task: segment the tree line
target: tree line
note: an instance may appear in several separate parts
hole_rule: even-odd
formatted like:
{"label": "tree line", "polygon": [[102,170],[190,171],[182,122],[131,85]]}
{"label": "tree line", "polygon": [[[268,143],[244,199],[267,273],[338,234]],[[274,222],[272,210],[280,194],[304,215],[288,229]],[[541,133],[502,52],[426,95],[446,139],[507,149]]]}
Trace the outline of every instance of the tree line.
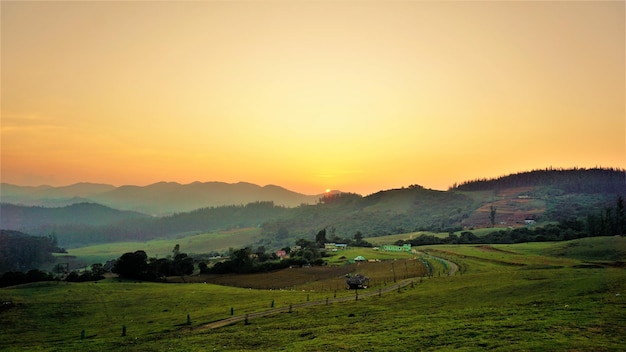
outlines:
{"label": "tree line", "polygon": [[544,226],[533,228],[526,227],[495,231],[480,237],[469,231],[462,231],[459,236],[451,232],[447,238],[441,238],[431,235],[421,235],[413,239],[396,241],[396,245],[410,244],[414,246],[441,244],[506,244],[532,242],[563,241],[587,237],[621,235],[625,235],[626,225],[626,218],[623,197],[619,196],[615,206],[605,208],[597,214],[590,214],[586,220],[573,218],[568,220],[563,220],[556,224],[548,224]]}
{"label": "tree line", "polygon": [[151,281],[164,281],[166,276],[190,275],[194,269],[194,260],[185,253],[180,252],[180,246],[177,244],[172,251],[174,255],[163,258],[148,258],[146,252],[142,250],[131,252],[127,252],[114,262],[112,272],[118,274],[121,278]]}
{"label": "tree line", "polygon": [[18,231],[4,230],[0,230],[0,272],[15,271],[27,271],[31,269],[36,269],[47,263],[53,263],[55,259],[51,254],[57,252],[63,252],[64,250],[58,247],[56,235],[42,236],[31,236]]}
{"label": "tree line", "polygon": [[523,172],[516,173],[509,175],[488,179],[484,178],[464,182],[460,184],[455,184],[448,189],[450,190],[467,191],[488,191],[506,188],[548,186],[558,188],[566,192],[573,193],[600,193],[623,194],[626,189],[626,170],[617,168],[573,168],[569,169],[555,168],[547,168]]}

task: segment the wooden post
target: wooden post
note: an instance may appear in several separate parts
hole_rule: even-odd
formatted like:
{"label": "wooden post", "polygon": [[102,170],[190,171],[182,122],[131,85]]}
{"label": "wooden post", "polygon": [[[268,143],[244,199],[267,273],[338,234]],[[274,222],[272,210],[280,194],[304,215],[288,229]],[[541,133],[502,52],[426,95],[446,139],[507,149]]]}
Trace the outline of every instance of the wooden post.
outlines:
{"label": "wooden post", "polygon": [[123,325],[122,330],[122,336],[126,336],[126,325]]}

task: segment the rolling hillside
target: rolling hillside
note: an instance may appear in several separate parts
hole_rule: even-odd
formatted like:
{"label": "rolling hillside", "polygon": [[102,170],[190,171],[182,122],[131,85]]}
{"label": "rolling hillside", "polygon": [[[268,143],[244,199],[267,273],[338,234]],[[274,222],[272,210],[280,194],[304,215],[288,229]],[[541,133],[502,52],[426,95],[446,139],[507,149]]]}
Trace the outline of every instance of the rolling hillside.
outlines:
{"label": "rolling hillside", "polygon": [[0,228],[5,229],[24,230],[28,231],[46,225],[82,225],[99,226],[131,219],[141,219],[146,218],[149,216],[137,212],[116,210],[99,204],[91,203],[82,203],[74,204],[62,207],[51,208],[35,206],[23,206],[4,203],[0,205]]}
{"label": "rolling hillside", "polygon": [[191,232],[208,232],[250,227],[261,227],[262,237],[257,244],[276,249],[291,244],[298,238],[313,239],[319,230],[327,229],[327,239],[339,240],[352,238],[357,231],[368,237],[420,231],[448,232],[492,226],[490,216],[491,209],[495,207],[495,227],[524,226],[524,220],[532,219],[538,222],[562,221],[572,219],[585,219],[590,215],[606,217],[606,208],[614,206],[619,195],[626,195],[626,183],[623,170],[610,169],[572,170],[555,170],[547,169],[512,175],[492,180],[479,180],[468,182],[447,191],[430,190],[416,185],[404,188],[383,191],[364,197],[357,194],[341,193],[329,195],[310,203],[300,202],[296,207],[287,207],[273,201],[252,201],[245,204],[245,199],[270,197],[295,200],[310,199],[314,196],[302,196],[275,186],[262,187],[250,184],[197,183],[186,185],[162,183],[144,187],[125,186],[90,197],[99,198],[104,203],[126,204],[126,208],[145,205],[155,212],[172,210],[184,203],[187,207],[210,199],[214,202],[241,202],[241,204],[204,207],[191,211],[178,211],[174,214],[154,218],[129,216],[118,221],[111,218],[91,218],[78,212],[78,208],[63,208],[65,212],[58,210],[30,209],[33,213],[56,214],[56,220],[45,215],[20,222],[17,215],[3,215],[3,227],[15,230],[34,229],[29,233],[37,235],[57,234],[60,245],[69,246],[134,240],[141,241]]}

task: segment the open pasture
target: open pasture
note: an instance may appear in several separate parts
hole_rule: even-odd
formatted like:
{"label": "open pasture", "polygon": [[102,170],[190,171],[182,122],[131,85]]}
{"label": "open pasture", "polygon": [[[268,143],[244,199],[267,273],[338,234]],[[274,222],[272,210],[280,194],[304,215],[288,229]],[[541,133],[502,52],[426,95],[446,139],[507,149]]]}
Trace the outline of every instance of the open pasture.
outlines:
{"label": "open pasture", "polygon": [[414,254],[407,252],[399,252],[385,251],[381,249],[377,249],[362,247],[353,247],[345,250],[339,250],[335,252],[331,252],[331,257],[324,258],[329,265],[343,265],[352,260],[358,256],[362,256],[367,260],[393,260],[413,258]]}
{"label": "open pasture", "polygon": [[[464,268],[455,275],[423,278],[399,290],[348,301],[294,309],[290,314],[286,311],[214,329],[205,328],[207,323],[230,317],[229,308],[234,306],[236,315],[269,310],[272,299],[278,308],[290,303],[325,300],[330,293],[307,290],[260,290],[225,287],[207,284],[162,284],[107,281],[98,283],[66,284],[37,284],[0,289],[0,299],[14,303],[0,313],[0,324],[7,328],[0,331],[0,349],[4,350],[181,351],[329,351],[413,351],[417,350],[470,351],[487,349],[496,351],[545,350],[574,351],[621,351],[626,342],[626,272],[623,267],[608,265],[584,266],[590,260],[607,260],[607,255],[591,259],[566,249],[587,246],[585,240],[532,244],[477,246],[433,246],[420,248],[433,255],[438,254],[458,263]],[[594,238],[593,248],[622,246],[624,242],[611,237]],[[338,295],[353,296],[355,292],[339,289]],[[127,336],[120,336],[123,323],[127,326]],[[86,330],[86,339],[81,339],[81,329]],[[191,315],[190,325],[186,323],[186,313]]]}
{"label": "open pasture", "polygon": [[182,252],[190,254],[199,253],[208,253],[212,251],[222,252],[227,251],[230,247],[235,248],[239,248],[255,241],[260,235],[260,229],[253,228],[219,232],[202,233],[193,235],[187,235],[181,238],[175,238],[156,239],[143,242],[120,242],[95,245],[77,248],[69,249],[67,255],[76,257],[75,260],[78,266],[90,265],[94,263],[103,263],[111,259],[116,259],[127,252],[133,252],[139,250],[143,250],[147,253],[149,257],[157,257],[162,258],[172,254],[172,250],[176,244],[179,244]]}

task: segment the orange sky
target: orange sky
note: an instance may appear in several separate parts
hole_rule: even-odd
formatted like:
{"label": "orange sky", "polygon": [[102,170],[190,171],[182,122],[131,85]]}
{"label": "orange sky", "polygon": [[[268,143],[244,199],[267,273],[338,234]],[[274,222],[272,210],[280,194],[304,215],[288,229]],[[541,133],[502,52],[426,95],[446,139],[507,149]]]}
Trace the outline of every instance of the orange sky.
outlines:
{"label": "orange sky", "polygon": [[1,2],[1,181],[21,185],[66,185],[80,181],[144,185],[160,181],[214,181],[276,184],[301,193],[318,194],[328,188],[365,194],[419,183],[427,188],[444,189],[456,182],[548,167],[626,167],[625,84],[625,2],[410,2],[366,1],[328,2]]}

